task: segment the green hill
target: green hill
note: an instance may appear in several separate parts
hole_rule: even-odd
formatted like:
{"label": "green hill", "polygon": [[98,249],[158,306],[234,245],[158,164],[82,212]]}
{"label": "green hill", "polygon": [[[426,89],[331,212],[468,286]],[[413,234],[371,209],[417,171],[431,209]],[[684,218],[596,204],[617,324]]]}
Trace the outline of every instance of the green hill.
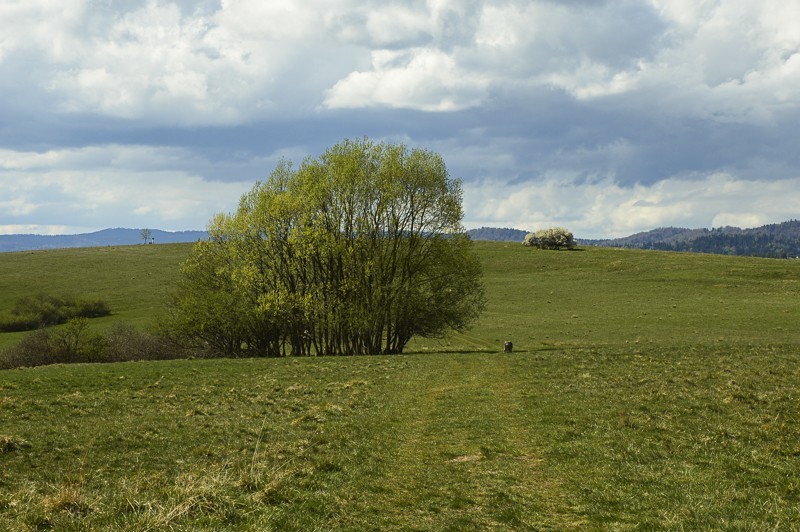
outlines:
{"label": "green hill", "polygon": [[[724,528],[774,530],[800,521],[800,418],[798,414],[800,347],[795,318],[800,312],[800,262],[724,256],[597,248],[565,253],[532,250],[515,243],[479,242],[489,299],[488,310],[472,330],[444,339],[416,339],[409,355],[348,358],[201,360],[59,366],[0,371],[0,529],[422,529]],[[105,298],[114,314],[92,321],[97,329],[125,320],[145,328],[155,323],[189,245],[160,245],[0,254],[0,309],[30,291]],[[504,340],[514,342],[514,354],[500,354]],[[20,336],[4,334],[6,346]]]}
{"label": "green hill", "polygon": [[[57,296],[79,296],[106,301],[111,308],[112,316],[91,321],[94,328],[105,328],[118,321],[126,321],[140,327],[150,326],[163,309],[169,292],[179,273],[179,266],[191,249],[191,244],[165,244],[150,246],[138,245],[130,246],[43,250],[0,254],[0,277],[2,284],[0,291],[0,313],[9,310],[20,297],[42,293]],[[18,341],[22,334],[18,333],[0,334],[0,348],[9,346]]]}
{"label": "green hill", "polygon": [[[618,346],[635,341],[674,345],[708,343],[724,337],[753,343],[795,341],[794,318],[800,305],[796,297],[800,264],[790,261],[588,247],[577,252],[549,252],[529,250],[517,243],[475,242],[475,246],[482,259],[490,306],[472,332],[441,340],[417,340],[411,350],[500,349],[504,340],[513,341],[519,348],[530,349],[549,344],[587,347]],[[108,301],[113,315],[93,321],[98,329],[120,321],[129,321],[142,328],[155,323],[179,274],[179,264],[190,252],[191,244],[170,244],[166,245],[68,249],[0,254],[0,275],[4,286],[0,293],[0,311],[10,308],[16,299],[28,294],[77,295]],[[21,335],[0,334],[0,345],[8,345]]]}

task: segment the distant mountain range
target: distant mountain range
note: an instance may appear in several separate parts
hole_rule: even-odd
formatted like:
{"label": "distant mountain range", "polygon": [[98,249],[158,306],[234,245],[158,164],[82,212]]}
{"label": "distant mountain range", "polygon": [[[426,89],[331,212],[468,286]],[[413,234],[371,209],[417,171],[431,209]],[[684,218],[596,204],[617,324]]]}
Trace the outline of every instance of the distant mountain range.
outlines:
{"label": "distant mountain range", "polygon": [[[598,246],[755,256],[781,258],[800,257],[800,221],[792,220],[778,224],[773,224],[751,229],[743,229],[735,227],[726,227],[711,229],[693,229],[670,227],[660,228],[617,239],[576,239],[577,243],[584,246]],[[110,246],[143,244],[141,229],[116,228],[75,235],[0,235],[0,252],[82,247]],[[473,240],[484,240],[522,242],[527,232],[521,229],[482,227],[466,231]],[[151,230],[152,243],[196,242],[208,238],[207,231],[173,231]]]}
{"label": "distant mountain range", "polygon": [[[141,229],[112,228],[90,233],[71,235],[27,235],[23,234],[11,235],[0,235],[0,252],[83,247],[114,246],[125,245],[144,244]],[[151,243],[167,243],[194,242],[208,237],[208,233],[204,231],[181,231],[173,232],[158,230],[151,230]]]}
{"label": "distant mountain range", "polygon": [[800,221],[792,220],[778,224],[772,224],[750,229],[743,229],[736,227],[725,227],[710,229],[692,229],[669,227],[655,229],[651,231],[639,233],[624,238],[597,240],[578,240],[578,244],[585,245],[706,253],[753,256],[777,258],[789,258],[800,257]]}

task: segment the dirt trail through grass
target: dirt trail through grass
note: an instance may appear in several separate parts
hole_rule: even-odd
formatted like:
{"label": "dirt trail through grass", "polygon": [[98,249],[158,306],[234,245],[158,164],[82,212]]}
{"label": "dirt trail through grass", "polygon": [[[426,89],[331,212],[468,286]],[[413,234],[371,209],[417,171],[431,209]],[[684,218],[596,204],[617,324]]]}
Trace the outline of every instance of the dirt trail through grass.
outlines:
{"label": "dirt trail through grass", "polygon": [[[381,488],[373,492],[371,505],[384,511],[380,522],[385,526],[404,527],[423,525],[432,529],[517,529],[551,527],[566,528],[579,524],[564,518],[569,512],[556,480],[548,477],[535,435],[535,401],[514,372],[514,360],[500,355],[496,364],[488,365],[469,355],[462,355],[456,363],[442,364],[438,371],[421,371],[413,364],[403,370],[386,402],[386,433],[391,443],[379,453],[383,461],[379,469]],[[385,511],[387,507],[393,510],[388,516]]]}

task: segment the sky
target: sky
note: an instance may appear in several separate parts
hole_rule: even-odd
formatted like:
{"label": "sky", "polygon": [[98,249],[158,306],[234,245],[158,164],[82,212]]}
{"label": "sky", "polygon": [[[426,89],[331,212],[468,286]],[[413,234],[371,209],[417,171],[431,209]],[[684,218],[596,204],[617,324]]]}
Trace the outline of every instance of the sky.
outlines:
{"label": "sky", "polygon": [[443,156],[451,176],[463,180],[465,227],[512,227],[529,231],[560,224],[580,238],[620,237],[659,227],[751,227],[800,218],[800,0],[178,0],[1,0],[0,5],[0,233],[72,234],[116,226],[173,230],[203,229],[215,213],[235,211],[240,196],[269,175],[282,158],[298,163],[345,139],[362,137],[432,150]]}

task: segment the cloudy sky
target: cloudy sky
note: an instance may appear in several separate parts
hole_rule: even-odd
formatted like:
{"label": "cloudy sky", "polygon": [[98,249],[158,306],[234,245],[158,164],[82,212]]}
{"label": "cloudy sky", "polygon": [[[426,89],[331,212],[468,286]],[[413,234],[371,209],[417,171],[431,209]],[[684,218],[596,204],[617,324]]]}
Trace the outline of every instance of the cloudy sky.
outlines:
{"label": "cloudy sky", "polygon": [[297,162],[346,138],[366,137],[433,149],[444,157],[451,174],[464,182],[465,225],[534,229],[559,223],[584,238],[621,236],[666,225],[689,227],[756,226],[800,217],[800,2],[796,0],[147,0],[1,0],[0,5],[0,233],[75,233],[111,227],[202,229],[214,213],[234,211],[239,197],[284,158]]}

